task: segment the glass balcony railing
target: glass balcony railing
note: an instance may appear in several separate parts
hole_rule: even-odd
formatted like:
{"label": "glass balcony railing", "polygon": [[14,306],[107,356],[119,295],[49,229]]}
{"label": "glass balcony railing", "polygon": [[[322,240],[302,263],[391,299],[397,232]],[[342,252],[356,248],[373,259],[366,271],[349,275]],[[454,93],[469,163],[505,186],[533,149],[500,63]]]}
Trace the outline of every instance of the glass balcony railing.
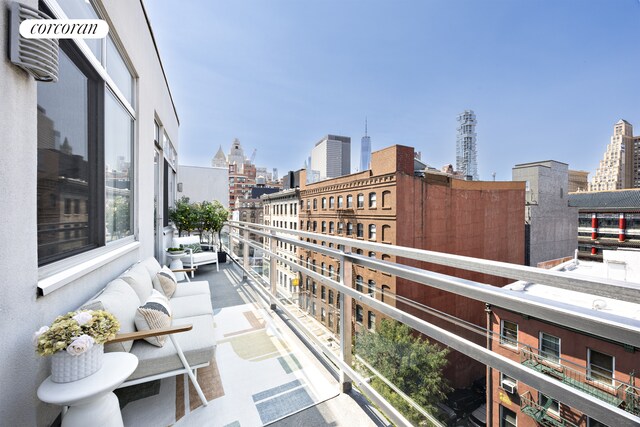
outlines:
{"label": "glass balcony railing", "polygon": [[[390,245],[347,237],[285,229],[242,222],[228,222],[222,237],[223,247],[232,260],[241,267],[247,281],[288,323],[310,346],[314,346],[338,372],[344,388],[347,384],[357,386],[395,425],[446,425],[438,416],[438,403],[449,389],[437,374],[430,382],[411,381],[427,379],[421,364],[413,359],[418,354],[432,355],[442,351],[438,360],[449,351],[455,351],[526,384],[533,383],[542,394],[561,401],[570,394],[573,408],[610,426],[638,425],[638,391],[633,382],[615,385],[612,390],[587,377],[586,371],[550,364],[530,349],[521,349],[522,360],[513,360],[492,350],[491,331],[430,307],[427,301],[415,301],[396,293],[388,284],[403,279],[417,289],[423,286],[458,295],[490,305],[537,318],[594,336],[602,336],[633,347],[640,347],[640,326],[609,314],[605,316],[596,311],[586,318],[583,311],[557,307],[553,302],[514,297],[514,292],[503,288],[446,275],[389,261],[399,259],[408,260],[414,265],[435,265],[481,273],[489,277],[499,277],[572,289],[577,287],[596,294],[602,291],[603,280],[565,276],[557,272],[523,266]],[[552,425],[572,426],[545,419],[546,409],[528,397],[522,411]],[[613,282],[604,280],[612,293],[628,299],[625,289]],[[380,273],[378,283],[370,275]],[[593,395],[602,403],[594,403]],[[387,334],[395,339],[384,340]],[[401,345],[398,336],[404,337]]]}

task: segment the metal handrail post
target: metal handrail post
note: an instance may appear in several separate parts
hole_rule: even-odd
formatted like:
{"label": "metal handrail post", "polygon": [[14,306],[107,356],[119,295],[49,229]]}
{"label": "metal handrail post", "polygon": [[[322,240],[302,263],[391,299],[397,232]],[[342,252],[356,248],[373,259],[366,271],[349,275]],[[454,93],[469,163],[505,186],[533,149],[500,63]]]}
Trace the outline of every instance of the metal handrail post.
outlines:
{"label": "metal handrail post", "polygon": [[[276,310],[276,305],[275,298],[277,294],[277,260],[275,256],[270,256],[270,273],[269,280],[270,278],[271,297],[270,306],[271,310]],[[277,240],[275,237],[276,233],[274,229],[269,233],[275,238],[269,238],[270,242],[269,243],[270,251],[275,254],[277,251]]]}
{"label": "metal handrail post", "polygon": [[[347,366],[352,366],[353,339],[352,324],[352,297],[341,292],[338,297],[340,301],[340,356]],[[353,266],[351,261],[347,258],[343,256],[339,258],[341,267],[340,278],[341,284],[348,287],[352,287]],[[340,369],[340,383],[342,388],[342,392],[349,392],[352,387],[352,380],[347,375],[344,369]],[[350,248],[346,247],[344,249],[345,252],[350,251]]]}

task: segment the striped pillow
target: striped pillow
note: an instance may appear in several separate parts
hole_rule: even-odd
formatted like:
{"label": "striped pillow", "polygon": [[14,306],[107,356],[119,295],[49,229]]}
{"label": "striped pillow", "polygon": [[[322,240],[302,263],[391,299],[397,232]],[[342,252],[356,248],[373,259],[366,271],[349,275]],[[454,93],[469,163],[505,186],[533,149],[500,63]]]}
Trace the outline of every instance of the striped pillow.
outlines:
{"label": "striped pillow", "polygon": [[171,298],[175,292],[177,287],[177,279],[174,273],[167,266],[163,266],[163,268],[157,273],[156,277],[160,287],[160,289],[156,289],[163,293],[167,298]]}
{"label": "striped pillow", "polygon": [[[137,331],[144,331],[171,327],[171,311],[168,299],[154,288],[151,295],[147,300],[144,305],[138,308],[135,317],[135,323]],[[149,343],[156,346],[161,347],[165,344],[166,339],[166,335],[144,338]]]}

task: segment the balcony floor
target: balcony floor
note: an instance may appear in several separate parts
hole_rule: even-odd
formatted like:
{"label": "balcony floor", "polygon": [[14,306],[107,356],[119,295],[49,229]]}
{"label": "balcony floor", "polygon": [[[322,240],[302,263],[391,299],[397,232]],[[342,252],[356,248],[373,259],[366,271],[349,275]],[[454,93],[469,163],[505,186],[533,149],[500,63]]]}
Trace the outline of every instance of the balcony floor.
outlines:
{"label": "balcony floor", "polygon": [[205,408],[184,375],[118,390],[125,426],[258,426],[267,424],[277,426],[380,426],[389,424],[356,390],[346,394],[339,392],[340,385],[332,373],[286,325],[278,315],[264,308],[249,285],[243,282],[240,269],[232,264],[221,264],[219,273],[212,267],[201,267],[194,280],[208,280],[211,287],[217,343],[216,356],[211,365],[198,371],[198,378],[209,403]]}

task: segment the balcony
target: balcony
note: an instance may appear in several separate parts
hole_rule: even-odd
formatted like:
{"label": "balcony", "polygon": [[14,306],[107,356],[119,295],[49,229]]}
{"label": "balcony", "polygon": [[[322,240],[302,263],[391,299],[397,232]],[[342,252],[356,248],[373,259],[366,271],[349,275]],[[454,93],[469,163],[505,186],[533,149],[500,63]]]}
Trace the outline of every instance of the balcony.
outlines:
{"label": "balcony", "polygon": [[531,393],[528,391],[520,396],[520,404],[521,412],[532,418],[540,425],[546,427],[578,427],[577,425],[563,418],[554,416],[549,413],[549,408],[553,402],[552,399],[547,399],[547,403],[543,406],[533,400]]}
{"label": "balcony", "polygon": [[[301,425],[346,425],[348,420],[349,425],[386,426],[388,422],[355,390],[347,394],[341,394],[339,384],[330,369],[323,365],[277,314],[272,312],[252,287],[250,279],[243,279],[243,271],[234,263],[221,264],[219,272],[206,266],[199,268],[196,280],[208,280],[210,285],[218,345],[212,366],[198,370],[198,379],[209,402],[205,408],[183,375],[118,390],[125,425],[223,426],[236,422],[241,425],[261,425],[269,423],[274,426]],[[326,336],[323,341],[330,344],[332,338],[314,320],[301,311],[295,314],[318,336]]]}
{"label": "balcony", "polygon": [[[426,421],[438,425],[438,421],[428,409],[405,392],[404,386],[389,380],[359,352],[357,336],[364,331],[372,329],[365,313],[376,312],[372,320],[392,319],[410,328],[413,335],[423,335],[526,384],[533,383],[540,392],[608,425],[635,426],[640,420],[631,408],[637,408],[637,394],[632,383],[620,388],[611,400],[606,400],[606,391],[595,401],[593,388],[575,386],[580,383],[590,384],[531,357],[519,363],[488,349],[486,341],[488,330],[476,327],[465,335],[460,319],[431,309],[425,303],[411,306],[439,321],[427,321],[397,307],[399,301],[405,304],[413,302],[391,292],[384,293],[384,301],[355,288],[355,265],[414,282],[414,286],[430,287],[538,318],[594,336],[602,336],[633,347],[640,347],[640,326],[635,322],[622,321],[622,317],[595,311],[588,316],[579,308],[558,307],[553,301],[516,293],[511,290],[365,256],[358,253],[383,252],[396,259],[404,258],[533,283],[548,283],[560,288],[571,289],[578,288],[597,295],[604,289],[634,303],[640,303],[637,293],[608,280],[564,275],[558,272],[340,237],[240,222],[230,222],[222,238],[226,251],[242,270],[248,284],[296,333],[306,344],[314,348],[327,364],[336,367],[344,388],[348,384],[357,388],[396,425],[410,425]],[[309,251],[337,262],[339,274],[331,277],[320,274],[303,260],[291,259],[279,248],[283,243],[298,248],[298,255]],[[316,283],[315,291],[304,278],[292,295],[279,292],[278,265],[285,266]],[[270,257],[261,270],[252,268],[256,263],[255,256],[250,256],[250,248],[261,250]],[[394,394],[394,405],[385,399],[379,388],[372,387],[381,383]],[[321,287],[335,295],[335,305],[330,305],[320,297]],[[530,400],[528,414],[540,409]],[[250,234],[263,239],[266,243],[249,240]],[[327,246],[314,244],[313,240],[323,240]]]}
{"label": "balcony", "polygon": [[615,407],[619,407],[635,415],[640,415],[640,390],[633,385],[634,373],[630,374],[633,382],[629,384],[613,379],[611,385],[600,382],[588,375],[588,367],[577,365],[562,359],[556,361],[550,360],[539,354],[537,350],[528,347],[520,350],[521,363],[526,366],[538,372],[542,373],[583,392],[599,399]]}

